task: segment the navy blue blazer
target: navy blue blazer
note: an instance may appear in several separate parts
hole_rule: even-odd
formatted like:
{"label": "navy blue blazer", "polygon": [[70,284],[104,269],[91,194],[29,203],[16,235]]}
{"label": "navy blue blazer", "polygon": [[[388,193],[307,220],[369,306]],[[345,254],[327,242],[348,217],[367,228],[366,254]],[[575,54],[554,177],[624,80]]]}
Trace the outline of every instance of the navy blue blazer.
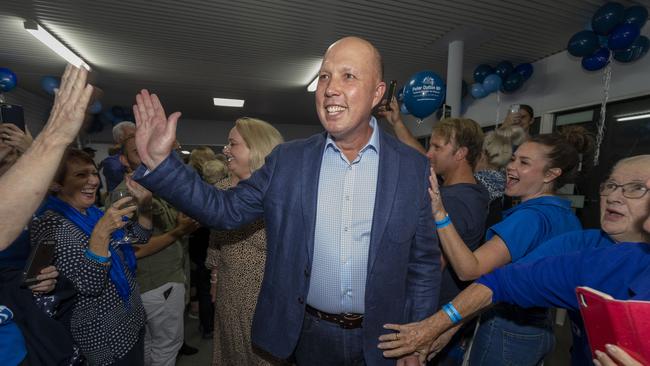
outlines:
{"label": "navy blue blazer", "polygon": [[[277,357],[285,359],[291,356],[298,342],[305,310],[305,300],[309,289],[314,241],[319,173],[327,134],[322,133],[303,140],[292,141],[277,146],[267,158],[264,166],[231,190],[221,191],[203,182],[196,172],[171,155],[145,177],[145,166],[139,167],[135,175],[136,180],[183,212],[210,228],[233,229],[262,217],[266,221],[267,243],[267,256],[264,276],[252,325],[252,341],[259,347]],[[394,360],[385,359],[377,347],[378,337],[387,332],[381,327],[385,323],[402,323],[420,320],[434,313],[438,300],[440,281],[440,255],[428,193],[429,164],[424,156],[380,130],[379,169],[368,261],[363,328],[365,361],[369,365],[394,365]]]}

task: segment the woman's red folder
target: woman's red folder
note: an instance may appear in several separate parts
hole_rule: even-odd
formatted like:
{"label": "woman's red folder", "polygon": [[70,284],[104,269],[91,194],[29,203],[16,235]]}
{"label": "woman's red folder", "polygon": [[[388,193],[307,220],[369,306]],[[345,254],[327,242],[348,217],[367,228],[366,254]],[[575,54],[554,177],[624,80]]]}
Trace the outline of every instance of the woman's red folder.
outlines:
{"label": "woman's red folder", "polygon": [[576,291],[581,314],[584,322],[593,357],[595,358],[595,350],[605,352],[605,344],[613,344],[622,348],[643,365],[650,365],[650,301],[622,300],[617,300],[606,294],[588,287],[577,287]]}

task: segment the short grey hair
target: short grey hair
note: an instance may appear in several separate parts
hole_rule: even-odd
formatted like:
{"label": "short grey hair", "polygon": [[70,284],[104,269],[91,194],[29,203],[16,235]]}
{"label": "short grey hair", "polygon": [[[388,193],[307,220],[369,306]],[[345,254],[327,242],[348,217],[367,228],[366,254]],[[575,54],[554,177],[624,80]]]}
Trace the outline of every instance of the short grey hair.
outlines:
{"label": "short grey hair", "polygon": [[112,130],[113,138],[115,143],[121,144],[123,141],[127,136],[124,136],[124,128],[131,127],[135,130],[136,126],[132,121],[122,121],[114,126]]}

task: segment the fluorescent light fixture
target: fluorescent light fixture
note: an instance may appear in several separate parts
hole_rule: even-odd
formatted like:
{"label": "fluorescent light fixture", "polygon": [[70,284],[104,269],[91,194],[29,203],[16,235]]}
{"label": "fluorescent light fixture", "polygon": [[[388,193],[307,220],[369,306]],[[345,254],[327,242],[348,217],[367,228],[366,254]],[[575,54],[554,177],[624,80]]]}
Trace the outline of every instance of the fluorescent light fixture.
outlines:
{"label": "fluorescent light fixture", "polygon": [[71,64],[77,67],[84,67],[85,69],[90,71],[90,66],[80,57],[74,53],[58,40],[39,25],[37,23],[30,21],[24,21],[24,29]]}
{"label": "fluorescent light fixture", "polygon": [[308,92],[315,92],[317,88],[317,87],[319,76],[317,75],[311,82],[308,86],[307,89]]}
{"label": "fluorescent light fixture", "polygon": [[619,122],[635,120],[642,119],[650,118],[650,113],[645,113],[643,114],[631,115],[620,117],[619,116],[616,120]]}
{"label": "fluorescent light fixture", "polygon": [[181,150],[181,153],[185,155],[189,155],[190,153],[190,151],[186,150]]}
{"label": "fluorescent light fixture", "polygon": [[213,102],[215,106],[236,107],[243,107],[245,102],[245,100],[238,99],[218,98],[213,98]]}

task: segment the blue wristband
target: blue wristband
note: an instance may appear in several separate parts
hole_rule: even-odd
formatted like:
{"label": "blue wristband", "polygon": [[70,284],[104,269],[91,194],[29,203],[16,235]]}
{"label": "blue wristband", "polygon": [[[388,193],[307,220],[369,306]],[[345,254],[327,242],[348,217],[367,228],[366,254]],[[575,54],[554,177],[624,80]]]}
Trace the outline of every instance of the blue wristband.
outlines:
{"label": "blue wristband", "polygon": [[108,263],[110,260],[110,251],[108,257],[101,256],[94,253],[88,249],[85,252],[85,254],[86,258],[90,259],[99,263],[104,264]]}
{"label": "blue wristband", "polygon": [[442,307],[443,311],[448,315],[451,321],[454,325],[459,323],[462,319],[462,317],[456,309],[451,302],[449,302]]}
{"label": "blue wristband", "polygon": [[448,214],[440,221],[435,221],[436,227],[436,229],[440,229],[445,227],[449,225],[451,222],[451,220]]}

